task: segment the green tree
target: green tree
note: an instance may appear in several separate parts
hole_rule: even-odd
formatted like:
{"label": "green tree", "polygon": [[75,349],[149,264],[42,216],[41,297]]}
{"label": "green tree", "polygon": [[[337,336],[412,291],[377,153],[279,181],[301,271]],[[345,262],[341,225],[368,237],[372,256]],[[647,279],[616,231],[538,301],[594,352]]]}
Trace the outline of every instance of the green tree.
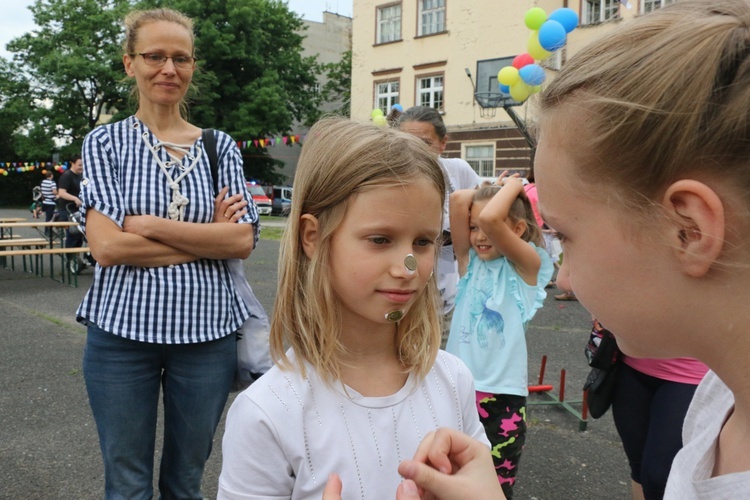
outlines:
{"label": "green tree", "polygon": [[340,61],[322,65],[322,70],[326,74],[327,80],[321,91],[321,95],[324,102],[337,104],[336,113],[346,117],[350,117],[351,93],[352,50],[343,53]]}
{"label": "green tree", "polygon": [[[298,15],[290,11],[285,3],[278,0],[146,0],[145,4],[154,7],[168,6],[183,12],[195,21],[196,53],[199,69],[194,78],[196,90],[193,94],[190,109],[191,121],[200,126],[217,128],[225,131],[238,141],[269,136],[275,137],[289,132],[295,122],[311,123],[317,116],[318,99],[313,90],[320,70],[315,57],[302,57],[302,46],[304,25]],[[252,148],[245,152],[245,171],[248,176],[271,183],[279,177],[273,171],[280,162],[265,157],[266,151]]]}
{"label": "green tree", "polygon": [[131,7],[130,0],[37,0],[30,8],[38,29],[13,40],[7,46],[30,81],[27,98],[36,104],[35,122],[30,127],[29,143],[35,143],[35,137],[53,138],[63,144],[63,154],[70,154],[80,150],[83,138],[100,120],[103,114],[124,106],[125,89],[122,83],[123,75],[120,44],[122,16]]}
{"label": "green tree", "polygon": [[32,102],[29,98],[29,83],[17,65],[0,57],[0,161],[13,161],[22,159],[19,155],[18,141],[22,138],[21,131],[28,130],[32,123],[31,117],[34,113],[34,107]]}

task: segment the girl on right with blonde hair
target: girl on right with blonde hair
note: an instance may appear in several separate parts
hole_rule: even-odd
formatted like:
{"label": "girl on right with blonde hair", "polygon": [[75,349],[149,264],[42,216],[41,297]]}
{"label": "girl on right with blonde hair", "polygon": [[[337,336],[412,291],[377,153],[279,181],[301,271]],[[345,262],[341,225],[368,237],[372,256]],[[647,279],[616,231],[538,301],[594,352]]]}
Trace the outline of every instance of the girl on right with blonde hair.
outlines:
{"label": "girl on right with blonde hair", "polygon": [[543,219],[560,234],[571,285],[581,303],[616,336],[621,351],[635,358],[697,358],[711,369],[696,390],[682,428],[683,446],[673,461],[664,497],[673,499],[700,498],[723,499],[745,498],[750,490],[750,380],[747,364],[750,347],[750,243],[750,7],[748,0],[684,0],[634,20],[576,54],[542,94],[539,145],[534,165]]}

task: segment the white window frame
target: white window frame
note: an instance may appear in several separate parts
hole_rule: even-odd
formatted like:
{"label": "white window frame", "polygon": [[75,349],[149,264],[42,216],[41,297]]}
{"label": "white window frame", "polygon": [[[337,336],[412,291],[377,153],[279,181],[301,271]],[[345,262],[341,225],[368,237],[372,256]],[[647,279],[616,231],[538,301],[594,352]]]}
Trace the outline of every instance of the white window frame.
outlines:
{"label": "white window frame", "polygon": [[[381,44],[401,40],[402,5],[400,4],[391,4],[380,7],[376,7],[377,11],[377,28],[376,43]],[[391,16],[384,18],[384,14],[394,14]]]}
{"label": "white window frame", "polygon": [[400,80],[387,80],[383,81],[375,82],[374,93],[375,97],[374,108],[380,108],[386,116],[395,104],[400,102]]}
{"label": "white window frame", "polygon": [[425,36],[444,32],[446,29],[446,8],[445,4],[446,0],[418,0],[418,36]]}
{"label": "white window frame", "polygon": [[564,48],[554,51],[546,60],[544,60],[541,64],[543,67],[559,71],[562,67],[563,54]]}
{"label": "white window frame", "polygon": [[[464,159],[480,177],[495,177],[495,143],[473,143],[471,144],[464,144]],[[473,151],[477,151],[486,154],[472,158]]]}
{"label": "white window frame", "polygon": [[664,7],[669,4],[674,3],[675,0],[640,0],[639,11],[640,13],[645,14]]}
{"label": "white window frame", "polygon": [[[440,111],[444,111],[444,74],[429,75],[417,77],[416,94],[416,103],[420,106],[428,106]],[[423,82],[428,83],[428,86],[423,87]]]}
{"label": "white window frame", "polygon": [[582,17],[582,24],[595,24],[614,20],[619,18],[619,12],[620,0],[583,0],[582,5],[583,14]]}

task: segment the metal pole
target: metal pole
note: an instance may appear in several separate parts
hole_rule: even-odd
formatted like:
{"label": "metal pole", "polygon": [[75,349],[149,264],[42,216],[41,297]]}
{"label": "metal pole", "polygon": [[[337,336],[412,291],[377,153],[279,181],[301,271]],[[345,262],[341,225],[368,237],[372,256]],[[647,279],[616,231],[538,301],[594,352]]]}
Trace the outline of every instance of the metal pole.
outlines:
{"label": "metal pole", "polygon": [[529,132],[524,122],[513,110],[511,106],[504,105],[503,108],[512,120],[516,125],[521,133],[524,137],[532,150],[535,150],[536,146],[536,142]]}

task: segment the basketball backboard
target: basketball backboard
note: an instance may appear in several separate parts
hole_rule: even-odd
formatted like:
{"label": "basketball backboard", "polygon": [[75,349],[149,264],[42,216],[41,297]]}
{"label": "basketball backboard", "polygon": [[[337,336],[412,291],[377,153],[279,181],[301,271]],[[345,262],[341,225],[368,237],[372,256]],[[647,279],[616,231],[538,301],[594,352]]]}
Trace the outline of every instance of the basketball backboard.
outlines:
{"label": "basketball backboard", "polygon": [[504,57],[477,61],[476,76],[475,101],[483,108],[492,108],[512,106],[523,104],[511,98],[509,94],[501,92],[498,85],[497,74],[503,67],[511,65],[515,56]]}

